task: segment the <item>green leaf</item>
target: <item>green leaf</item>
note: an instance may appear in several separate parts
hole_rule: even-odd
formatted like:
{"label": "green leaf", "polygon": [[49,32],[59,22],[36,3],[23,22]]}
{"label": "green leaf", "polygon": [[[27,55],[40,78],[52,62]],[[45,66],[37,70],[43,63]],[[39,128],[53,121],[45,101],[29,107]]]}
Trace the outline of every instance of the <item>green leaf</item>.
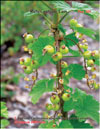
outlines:
{"label": "green leaf", "polygon": [[2,119],[1,122],[1,128],[4,128],[8,126],[9,125],[9,121],[4,119]]}
{"label": "green leaf", "polygon": [[33,12],[27,11],[29,12],[24,13],[24,16],[29,16],[38,15],[42,13],[35,11],[37,12]]}
{"label": "green leaf", "polygon": [[9,118],[8,117],[8,113],[7,109],[6,104],[5,102],[0,102],[1,108],[1,117]]}
{"label": "green leaf", "polygon": [[[73,1],[72,3],[72,7],[76,10],[79,11],[77,10],[84,11],[84,14],[88,15],[92,18],[97,18],[99,15],[99,13],[93,9],[90,5],[86,4]],[[89,10],[91,12],[88,13],[85,11]]]}
{"label": "green leaf", "polygon": [[56,127],[53,127],[53,124],[56,124],[52,121],[46,121],[44,122],[46,123],[40,124],[39,129],[50,128],[57,128],[57,124]]}
{"label": "green leaf", "polygon": [[32,103],[35,104],[37,103],[40,98],[43,94],[43,93],[53,91],[54,83],[54,79],[42,79],[44,80],[39,80],[32,89],[32,90],[29,95],[32,97]]}
{"label": "green leaf", "polygon": [[95,31],[89,28],[81,27],[74,27],[74,29],[80,33],[81,33],[88,36],[89,37],[93,39],[95,39],[95,35],[94,37],[95,33]]}
{"label": "green leaf", "polygon": [[52,1],[52,2],[55,7],[55,9],[56,7],[58,11],[64,12],[68,12],[74,9],[72,8],[71,7],[71,6],[65,2],[63,1]]}
{"label": "green leaf", "polygon": [[69,120],[62,120],[60,124],[59,123],[59,128],[69,128],[73,129],[73,127],[70,122]]}
{"label": "green leaf", "polygon": [[89,128],[93,128],[89,123],[85,123],[85,121],[80,122],[76,116],[75,115],[71,115],[70,120],[71,123],[74,128],[84,128],[88,129]]}
{"label": "green leaf", "polygon": [[62,24],[60,24],[59,23],[58,28],[64,35],[66,33],[66,29],[63,28]]}
{"label": "green leaf", "polygon": [[99,112],[98,114],[99,108],[99,102],[94,99],[93,96],[89,95],[88,95],[83,91],[79,90],[81,89],[76,89],[76,90],[73,97],[74,97],[74,99],[78,100],[74,102],[74,107],[76,111],[76,116],[79,118],[88,118],[88,117],[93,119],[94,120],[98,123],[99,123]]}
{"label": "green leaf", "polygon": [[46,37],[40,37],[33,43],[29,44],[28,48],[32,49],[34,53],[35,54],[33,54],[38,61],[40,65],[41,66],[42,66],[48,62],[51,58],[51,55],[48,55],[47,52],[44,56],[43,53],[44,52],[42,52],[44,47],[47,45],[53,45],[54,41],[54,38],[50,36]]}
{"label": "green leaf", "polygon": [[95,64],[98,66],[100,66],[100,59],[96,59],[94,63]]}
{"label": "green leaf", "polygon": [[63,106],[64,111],[69,111],[73,109],[74,109],[74,103],[72,97],[70,100],[64,103],[64,108]]}
{"label": "green leaf", "polygon": [[75,34],[75,32],[70,34],[66,36],[65,35],[65,39],[66,45],[67,47],[76,45],[79,41],[76,37]]}
{"label": "green leaf", "polygon": [[79,52],[79,51],[71,49],[70,47],[69,49],[69,53],[70,53],[74,56],[81,57],[80,53]]}
{"label": "green leaf", "polygon": [[98,123],[99,123],[99,102],[94,99],[93,96],[89,95],[87,95],[84,91],[80,91],[82,90],[76,88],[76,89],[73,95],[72,94],[72,99],[71,99],[67,102],[64,103],[64,111],[68,111],[74,109],[76,112],[75,116],[76,115],[79,119],[80,121],[84,121],[86,118],[90,118],[94,120]]}
{"label": "green leaf", "polygon": [[70,64],[68,67],[68,69],[71,73],[73,78],[78,79],[76,80],[80,80],[85,77],[85,70],[82,68],[84,67],[79,64]]}

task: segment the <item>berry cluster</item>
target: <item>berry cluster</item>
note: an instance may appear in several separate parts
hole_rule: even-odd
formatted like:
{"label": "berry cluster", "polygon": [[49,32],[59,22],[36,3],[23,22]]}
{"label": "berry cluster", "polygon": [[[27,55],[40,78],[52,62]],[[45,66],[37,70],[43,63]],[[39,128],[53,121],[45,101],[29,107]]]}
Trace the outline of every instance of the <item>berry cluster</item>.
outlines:
{"label": "berry cluster", "polygon": [[[67,54],[69,52],[69,49],[64,45],[61,46],[59,51],[55,52],[55,50],[54,47],[50,45],[45,46],[43,50],[43,54],[47,53],[47,54],[52,55],[53,61],[58,61],[61,60],[64,54]],[[53,55],[52,54],[53,54]]]}

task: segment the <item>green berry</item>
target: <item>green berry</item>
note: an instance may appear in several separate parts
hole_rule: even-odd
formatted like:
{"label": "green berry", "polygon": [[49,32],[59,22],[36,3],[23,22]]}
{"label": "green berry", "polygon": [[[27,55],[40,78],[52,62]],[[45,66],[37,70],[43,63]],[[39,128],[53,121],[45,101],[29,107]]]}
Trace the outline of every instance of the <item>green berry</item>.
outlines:
{"label": "green berry", "polygon": [[67,62],[63,61],[61,63],[61,67],[63,68],[67,68],[68,66]]}
{"label": "green berry", "polygon": [[91,52],[91,55],[96,59],[100,58],[99,57],[99,51],[95,50]]}
{"label": "green berry", "polygon": [[52,57],[54,61],[60,61],[58,60],[62,59],[62,53],[60,52],[55,52],[57,53],[52,56]]}
{"label": "green berry", "polygon": [[64,45],[60,47],[60,52],[63,54],[67,54],[69,51],[69,49]]}
{"label": "green berry", "polygon": [[47,45],[43,50],[44,52],[46,50],[48,54],[53,54],[54,53],[54,49],[51,45]]}
{"label": "green berry", "polygon": [[60,107],[58,104],[54,104],[53,106],[53,110],[56,111],[58,111]]}
{"label": "green berry", "polygon": [[25,66],[29,66],[31,63],[31,57],[30,59],[29,57],[25,59],[24,64]]}
{"label": "green berry", "polygon": [[46,109],[49,111],[53,109],[52,104],[46,104]]}
{"label": "green berry", "polygon": [[33,71],[32,67],[31,66],[27,66],[25,70],[24,68],[24,72],[27,74],[31,74]]}
{"label": "green berry", "polygon": [[88,48],[88,44],[85,44],[81,47],[85,50],[89,49]]}
{"label": "green berry", "polygon": [[85,59],[89,59],[91,56],[91,51],[85,51],[83,54],[83,55]]}
{"label": "green berry", "polygon": [[39,66],[39,64],[36,60],[32,60],[31,65],[32,68],[35,69]]}
{"label": "green berry", "polygon": [[54,104],[60,103],[59,102],[60,100],[58,96],[57,95],[53,95],[50,99],[50,101]]}
{"label": "green berry", "polygon": [[77,24],[77,20],[73,19],[71,19],[69,23],[71,27],[72,26],[76,26]]}
{"label": "green berry", "polygon": [[27,34],[25,37],[25,42],[28,43],[32,43],[33,41],[33,36],[31,34]]}
{"label": "green berry", "polygon": [[21,58],[19,63],[21,64],[19,65],[24,65],[24,60],[25,59]]}
{"label": "green berry", "polygon": [[94,65],[94,61],[92,60],[87,60],[87,65],[89,66],[93,66]]}
{"label": "green berry", "polygon": [[84,27],[80,24],[76,24],[76,27]]}
{"label": "green berry", "polygon": [[70,98],[70,94],[66,93],[65,92],[62,96],[63,101],[68,101]]}

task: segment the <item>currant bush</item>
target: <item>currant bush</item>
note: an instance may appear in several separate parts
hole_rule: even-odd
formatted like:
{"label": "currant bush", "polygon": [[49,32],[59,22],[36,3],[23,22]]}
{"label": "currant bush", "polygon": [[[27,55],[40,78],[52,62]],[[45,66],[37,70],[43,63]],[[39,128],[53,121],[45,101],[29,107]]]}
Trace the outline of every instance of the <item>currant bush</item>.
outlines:
{"label": "currant bush", "polygon": [[[43,113],[43,117],[48,119],[53,117],[53,121],[45,121],[45,124],[41,124],[38,128],[50,128],[54,127],[59,128],[89,128],[93,127],[85,122],[87,118],[91,118],[98,123],[99,119],[98,113],[99,107],[98,109],[99,104],[98,101],[93,98],[93,96],[86,93],[77,87],[74,91],[71,87],[69,81],[72,78],[79,80],[85,79],[86,81],[85,87],[87,86],[90,91],[95,91],[99,89],[100,85],[96,81],[96,76],[95,72],[98,68],[100,51],[98,50],[94,50],[92,51],[88,49],[88,42],[86,36],[91,37],[89,38],[95,39],[95,32],[88,28],[86,28],[78,22],[78,19],[72,19],[69,21],[69,25],[72,32],[68,34],[66,29],[63,26],[62,22],[65,16],[71,11],[78,11],[80,6],[84,11],[87,9],[92,10],[90,14],[85,13],[93,18],[97,18],[97,12],[95,11],[86,4],[76,2],[72,1],[72,7],[63,1],[51,1],[49,2],[41,2],[48,7],[48,10],[52,11],[54,17],[43,14],[45,13],[38,12],[38,14],[42,15],[46,21],[48,28],[50,32],[46,37],[42,36],[45,30],[36,38],[33,35],[25,33],[24,36],[25,41],[27,44],[27,46],[24,46],[24,50],[28,52],[30,57],[26,58],[27,59],[21,58],[20,60],[20,64],[24,70],[25,74],[30,74],[34,73],[31,78],[25,77],[24,80],[29,81],[33,81],[32,86],[29,86],[30,90],[29,94],[31,97],[32,103],[35,104],[39,101],[40,97],[46,92],[51,92],[50,103],[45,104],[46,112]],[[38,72],[39,68],[43,66],[49,62],[56,66],[56,74],[51,72],[49,80],[46,78],[38,81]],[[74,63],[70,64],[63,60],[67,57],[69,58],[74,57],[74,58],[78,57],[83,59],[83,65],[78,64]],[[68,117],[68,112],[73,109],[76,111],[74,115],[75,119],[73,119],[73,115]],[[32,11],[25,13],[25,16],[30,16],[36,14]],[[54,111],[54,115],[49,115],[50,111]],[[77,50],[72,49],[72,46],[76,46]],[[50,7],[49,4],[53,4]],[[66,12],[63,16],[61,15]]]}

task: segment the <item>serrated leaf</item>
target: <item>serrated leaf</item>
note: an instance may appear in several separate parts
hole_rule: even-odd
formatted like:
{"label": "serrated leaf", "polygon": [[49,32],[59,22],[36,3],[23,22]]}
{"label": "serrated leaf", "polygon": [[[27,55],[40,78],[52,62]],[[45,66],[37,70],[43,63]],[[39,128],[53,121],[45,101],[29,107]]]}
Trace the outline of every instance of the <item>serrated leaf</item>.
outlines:
{"label": "serrated leaf", "polygon": [[53,91],[54,83],[54,79],[42,79],[44,80],[39,80],[32,89],[32,90],[29,95],[33,98],[31,99],[33,104],[36,104],[40,98],[43,94],[43,93]]}
{"label": "serrated leaf", "polygon": [[89,28],[81,27],[76,27],[72,28],[74,29],[78,32],[82,34],[86,35],[91,38],[94,39],[95,39],[95,35],[94,37],[95,33],[95,31]]}
{"label": "serrated leaf", "polygon": [[24,13],[24,16],[30,16],[42,14],[39,12],[33,12],[27,11],[29,12]]}
{"label": "serrated leaf", "polygon": [[53,45],[54,41],[54,38],[50,36],[46,37],[40,37],[33,43],[28,46],[28,48],[32,49],[34,53],[33,55],[36,57],[40,65],[41,66],[42,66],[48,62],[51,58],[51,57],[52,56],[47,54],[43,55],[43,48],[47,45]]}
{"label": "serrated leaf", "polygon": [[55,7],[56,8],[58,8],[56,9],[62,12],[68,12],[74,9],[72,8],[71,7],[71,6],[65,2],[63,1],[52,1],[52,2]]}
{"label": "serrated leaf", "polygon": [[6,104],[5,102],[0,102],[1,108],[1,117],[9,118],[8,117],[8,113],[7,109]]}
{"label": "serrated leaf", "polygon": [[62,120],[61,123],[60,123],[58,128],[69,128],[73,129],[73,127],[70,122],[69,120]]}
{"label": "serrated leaf", "polygon": [[70,53],[74,56],[81,57],[81,56],[78,50],[74,50],[70,48],[69,49],[69,53]]}
{"label": "serrated leaf", "polygon": [[58,28],[64,35],[66,33],[66,29],[63,28],[62,24],[60,24],[59,23]]}
{"label": "serrated leaf", "polygon": [[[84,11],[84,14],[88,15],[92,18],[97,18],[99,15],[99,13],[93,9],[90,5],[84,3],[80,3],[78,2],[72,1],[72,8],[73,8],[78,11],[78,10],[83,11]],[[89,10],[90,12],[89,13],[85,12]]]}
{"label": "serrated leaf", "polygon": [[74,109],[74,103],[72,97],[71,99],[64,103],[64,108],[63,106],[64,111],[69,111],[73,109]]}
{"label": "serrated leaf", "polygon": [[1,128],[4,128],[8,126],[9,125],[9,121],[5,119],[2,119],[1,122]]}
{"label": "serrated leaf", "polygon": [[70,71],[72,77],[78,80],[80,80],[85,77],[85,70],[84,70],[82,65],[78,64],[70,64],[67,69],[68,70]]}
{"label": "serrated leaf", "polygon": [[89,95],[88,95],[83,91],[79,90],[81,89],[76,89],[75,93],[74,94],[73,98],[77,100],[78,101],[74,102],[74,107],[76,111],[76,116],[79,118],[88,118],[88,117],[93,119],[94,120],[98,123],[99,123],[99,112],[98,114],[99,108],[99,102],[94,99],[93,96]]}
{"label": "serrated leaf", "polygon": [[84,91],[80,91],[82,90],[76,88],[76,89],[73,95],[72,94],[72,99],[69,99],[71,100],[67,103],[66,101],[64,104],[64,111],[68,111],[73,109],[77,112],[76,113],[75,115],[80,119],[78,120],[83,121],[87,118],[90,118],[94,120],[98,123],[99,123],[99,102],[94,99],[93,96],[89,95],[87,95]]}
{"label": "serrated leaf", "polygon": [[70,120],[71,123],[74,128],[84,128],[88,129],[89,128],[93,128],[89,123],[85,123],[85,121],[80,122],[76,116],[75,115],[71,115]]}
{"label": "serrated leaf", "polygon": [[65,36],[66,46],[68,47],[76,45],[79,41],[76,37],[75,34],[75,32],[70,34]]}

